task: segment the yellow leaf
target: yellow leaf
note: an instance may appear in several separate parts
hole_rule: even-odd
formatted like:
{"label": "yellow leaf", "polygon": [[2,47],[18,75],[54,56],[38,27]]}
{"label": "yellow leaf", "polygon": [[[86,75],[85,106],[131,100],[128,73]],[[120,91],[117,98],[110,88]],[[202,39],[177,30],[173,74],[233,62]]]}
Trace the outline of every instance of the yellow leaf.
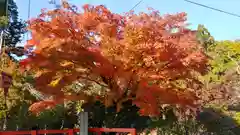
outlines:
{"label": "yellow leaf", "polygon": [[52,81],[51,82],[49,85],[54,87],[55,86],[57,85],[62,78],[63,77],[60,77]]}
{"label": "yellow leaf", "polygon": [[64,67],[71,65],[73,65],[73,63],[68,61],[65,61],[60,64],[60,65]]}

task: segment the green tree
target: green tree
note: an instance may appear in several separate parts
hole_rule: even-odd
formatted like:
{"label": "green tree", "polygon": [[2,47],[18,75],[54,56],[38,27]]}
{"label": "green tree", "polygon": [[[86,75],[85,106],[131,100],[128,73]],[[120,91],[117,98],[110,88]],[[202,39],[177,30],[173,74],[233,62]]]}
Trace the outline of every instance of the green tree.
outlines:
{"label": "green tree", "polygon": [[209,101],[204,106],[211,109],[211,111],[204,111],[201,115],[206,118],[201,117],[199,120],[207,127],[207,129],[218,134],[222,133],[227,134],[239,134],[238,126],[234,119],[239,120],[236,116],[236,111],[229,110],[228,107],[235,103],[238,103],[239,99],[239,90],[240,86],[239,82],[240,78],[239,62],[240,56],[240,41],[231,41],[225,40],[227,41],[216,41],[210,44],[205,43],[207,48],[206,47],[206,52],[211,59],[209,61],[209,69],[208,74],[203,77],[202,80],[205,85],[205,89],[212,92],[210,93],[213,95],[209,95]]}
{"label": "green tree", "polygon": [[[52,110],[48,110],[43,112],[37,116],[32,114],[28,110],[29,106],[34,102],[48,98],[47,96],[44,96],[40,93],[36,92],[32,86],[32,80],[31,74],[27,73],[21,74],[18,67],[18,63],[12,60],[4,52],[1,56],[0,63],[1,70],[0,70],[12,75],[13,79],[12,86],[9,88],[7,96],[5,101],[3,90],[0,88],[0,130],[3,130],[3,127],[6,126],[6,130],[30,130],[37,126],[42,129],[46,128],[49,129],[59,129],[62,125],[64,129],[64,127],[73,128],[75,123],[77,123],[77,118],[76,113],[74,114],[75,108],[67,105],[65,109],[63,105],[57,107]],[[6,117],[7,119],[6,125],[4,121]],[[63,125],[61,124],[64,120]],[[6,101],[6,106],[5,104]]]}
{"label": "green tree", "polygon": [[[28,107],[32,104],[30,103],[36,101],[36,99],[30,92],[25,85],[27,82],[24,75],[20,74],[17,62],[10,59],[8,55],[4,53],[2,53],[0,59],[0,71],[10,74],[13,78],[12,84],[10,88],[8,90],[7,95],[5,98],[4,92],[2,88],[0,90],[0,107],[1,105],[0,112],[1,128],[6,125],[7,129],[10,129],[14,130],[18,127],[20,128],[27,124],[28,123],[26,122],[31,120],[30,115],[25,115],[28,114]],[[7,117],[7,124],[3,122]]]}
{"label": "green tree", "polygon": [[23,54],[23,49],[22,47],[18,47],[16,46],[21,40],[22,35],[27,31],[25,29],[26,23],[21,20],[19,20],[18,13],[18,9],[16,3],[15,4],[14,0],[8,0],[8,25],[4,31],[4,46],[6,46],[5,50],[7,54],[13,58],[11,54],[14,54],[18,56],[22,56]]}
{"label": "green tree", "polygon": [[8,20],[6,16],[0,16],[0,28],[4,27],[8,24]]}
{"label": "green tree", "polygon": [[203,46],[206,50],[210,47],[215,44],[215,40],[214,40],[213,36],[211,36],[210,32],[208,30],[204,25],[198,25],[197,34],[197,39],[199,40],[200,44],[204,45]]}
{"label": "green tree", "polygon": [[239,65],[240,53],[240,42],[238,41],[217,41],[216,44],[208,49],[209,51],[207,52],[210,57],[211,55],[210,66],[210,71],[206,79],[210,82],[220,82],[224,83],[228,78],[229,76],[233,75],[234,72],[240,73]]}

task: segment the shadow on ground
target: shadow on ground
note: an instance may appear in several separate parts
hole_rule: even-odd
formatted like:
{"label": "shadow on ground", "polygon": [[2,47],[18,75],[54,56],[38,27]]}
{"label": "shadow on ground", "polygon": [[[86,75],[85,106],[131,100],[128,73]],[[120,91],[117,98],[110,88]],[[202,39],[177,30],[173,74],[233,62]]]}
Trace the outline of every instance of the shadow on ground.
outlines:
{"label": "shadow on ground", "polygon": [[233,118],[224,114],[217,110],[215,110],[211,108],[205,108],[197,117],[197,119],[200,123],[204,125],[208,132],[213,132],[217,134],[218,135],[240,135],[240,128],[239,126]]}

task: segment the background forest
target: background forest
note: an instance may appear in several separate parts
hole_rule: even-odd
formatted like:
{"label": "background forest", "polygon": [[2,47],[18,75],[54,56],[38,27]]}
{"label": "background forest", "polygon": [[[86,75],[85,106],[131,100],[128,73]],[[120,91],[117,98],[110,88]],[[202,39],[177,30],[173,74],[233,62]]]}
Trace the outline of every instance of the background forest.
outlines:
{"label": "background forest", "polygon": [[[187,29],[185,22],[188,16],[184,13],[160,16],[158,11],[152,10],[147,13],[135,14],[131,12],[125,15],[114,14],[102,5],[96,6],[84,5],[82,13],[73,5],[64,2],[61,8],[42,12],[38,17],[27,22],[18,19],[17,6],[13,0],[9,0],[9,9],[8,19],[0,19],[2,27],[9,23],[5,30],[4,42],[1,57],[0,69],[13,77],[12,84],[8,91],[2,89],[0,95],[0,130],[62,129],[78,127],[78,113],[85,111],[89,112],[89,127],[128,128],[136,128],[138,133],[157,132],[161,135],[181,135],[185,134],[194,135],[206,134],[227,135],[240,135],[240,106],[238,101],[240,97],[240,62],[240,41],[216,41],[204,25],[199,25],[197,30]],[[21,41],[21,37],[26,31],[27,25],[32,37],[24,47],[19,47],[15,45]],[[29,58],[20,61],[16,58],[25,55]]]}

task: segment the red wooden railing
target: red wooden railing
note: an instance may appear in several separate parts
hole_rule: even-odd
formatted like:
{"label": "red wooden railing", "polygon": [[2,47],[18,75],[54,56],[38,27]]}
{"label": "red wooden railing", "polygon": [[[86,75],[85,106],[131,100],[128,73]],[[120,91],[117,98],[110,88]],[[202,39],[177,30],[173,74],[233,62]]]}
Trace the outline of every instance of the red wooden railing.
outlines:
{"label": "red wooden railing", "polygon": [[[0,135],[35,135],[52,134],[63,133],[67,133],[67,135],[74,135],[74,133],[81,131],[78,129],[66,129],[64,130],[40,130],[24,131],[2,131],[1,130]],[[130,133],[130,135],[136,135],[136,129],[132,128],[88,128],[89,132],[94,132],[98,134],[99,135],[101,135],[102,132],[108,132],[125,133]]]}

